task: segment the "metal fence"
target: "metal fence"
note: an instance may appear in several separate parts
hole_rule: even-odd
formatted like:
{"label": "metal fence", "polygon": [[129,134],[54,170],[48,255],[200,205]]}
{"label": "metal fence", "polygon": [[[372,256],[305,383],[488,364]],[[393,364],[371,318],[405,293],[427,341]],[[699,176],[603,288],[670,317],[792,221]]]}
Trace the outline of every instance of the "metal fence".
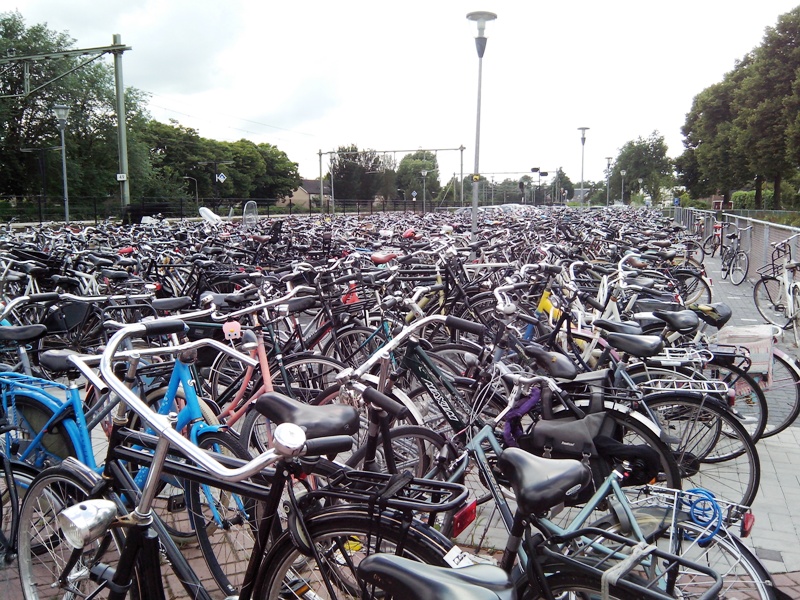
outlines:
{"label": "metal fence", "polygon": [[[759,275],[758,270],[772,262],[772,253],[775,244],[799,232],[800,228],[782,225],[732,213],[717,213],[712,211],[679,207],[674,209],[673,221],[685,226],[692,233],[696,234],[701,242],[713,235],[715,223],[723,224],[722,235],[738,230],[742,231],[741,246],[749,255],[750,260],[749,279],[755,281]],[[796,261],[800,254],[800,237],[792,241],[792,256]]]}

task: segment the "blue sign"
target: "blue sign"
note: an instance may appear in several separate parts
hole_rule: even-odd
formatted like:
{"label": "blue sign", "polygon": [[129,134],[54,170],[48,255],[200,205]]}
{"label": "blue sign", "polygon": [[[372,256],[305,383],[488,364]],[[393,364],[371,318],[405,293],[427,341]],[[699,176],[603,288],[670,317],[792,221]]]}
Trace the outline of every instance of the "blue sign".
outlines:
{"label": "blue sign", "polygon": [[676,197],[673,200],[673,205],[677,207],[680,206],[680,199]]}

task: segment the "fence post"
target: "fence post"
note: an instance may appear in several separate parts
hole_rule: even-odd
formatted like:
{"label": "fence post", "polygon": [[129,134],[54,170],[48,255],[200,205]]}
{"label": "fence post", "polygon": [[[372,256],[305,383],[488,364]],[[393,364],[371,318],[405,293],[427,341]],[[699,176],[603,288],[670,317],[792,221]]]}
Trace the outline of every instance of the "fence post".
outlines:
{"label": "fence post", "polygon": [[762,266],[766,265],[768,258],[771,258],[771,254],[769,251],[769,244],[770,230],[769,225],[764,225],[764,231],[763,254],[763,259],[764,263]]}

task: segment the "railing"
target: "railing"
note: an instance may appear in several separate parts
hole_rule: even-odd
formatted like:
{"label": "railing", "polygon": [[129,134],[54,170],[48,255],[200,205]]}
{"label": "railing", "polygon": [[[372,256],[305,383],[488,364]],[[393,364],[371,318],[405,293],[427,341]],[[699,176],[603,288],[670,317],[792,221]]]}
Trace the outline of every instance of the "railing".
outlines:
{"label": "railing", "polygon": [[[757,277],[758,269],[771,262],[772,244],[780,241],[800,232],[800,228],[777,224],[729,213],[717,213],[712,211],[690,208],[676,207],[674,211],[674,221],[685,226],[691,232],[699,235],[702,243],[708,236],[713,234],[713,223],[718,222],[723,223],[723,235],[731,232],[733,227],[742,229],[752,225],[752,229],[743,232],[740,244],[749,255],[750,259],[749,279],[754,281]],[[795,260],[800,259],[800,237],[792,241],[792,255]]]}

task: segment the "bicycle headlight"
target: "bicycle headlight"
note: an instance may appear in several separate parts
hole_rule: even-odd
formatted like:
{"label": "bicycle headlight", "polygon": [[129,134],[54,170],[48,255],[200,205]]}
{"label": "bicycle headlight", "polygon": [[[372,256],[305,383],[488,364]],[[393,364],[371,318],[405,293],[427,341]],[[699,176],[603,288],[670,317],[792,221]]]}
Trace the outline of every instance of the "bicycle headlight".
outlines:
{"label": "bicycle headlight", "polygon": [[117,508],[115,503],[109,500],[97,499],[85,501],[67,508],[58,515],[58,522],[66,540],[73,548],[81,549],[104,535],[117,515]]}

